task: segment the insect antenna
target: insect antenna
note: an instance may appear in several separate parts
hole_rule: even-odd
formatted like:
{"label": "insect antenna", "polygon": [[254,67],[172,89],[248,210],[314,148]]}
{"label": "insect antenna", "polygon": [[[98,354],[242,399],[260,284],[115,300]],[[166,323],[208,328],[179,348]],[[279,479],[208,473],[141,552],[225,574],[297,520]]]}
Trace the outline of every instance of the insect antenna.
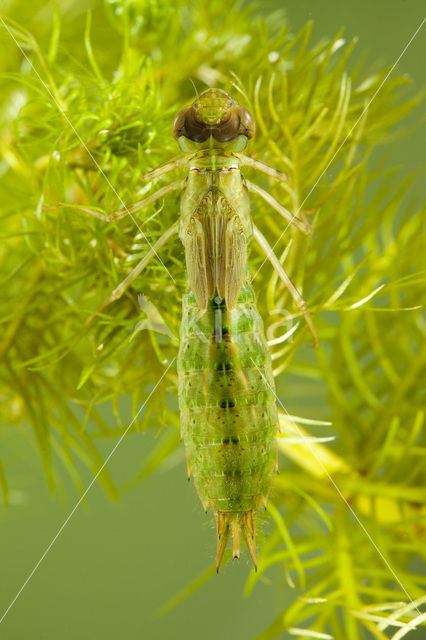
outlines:
{"label": "insect antenna", "polygon": [[195,93],[198,99],[199,96],[199,93],[194,82],[192,78],[190,76],[189,80],[191,83],[194,89]]}
{"label": "insect antenna", "polygon": [[243,86],[241,81],[239,77],[232,71],[231,70],[230,75],[234,78],[230,80],[230,85],[237,91],[245,98],[247,104],[250,104],[250,101],[247,95],[244,91],[242,87]]}

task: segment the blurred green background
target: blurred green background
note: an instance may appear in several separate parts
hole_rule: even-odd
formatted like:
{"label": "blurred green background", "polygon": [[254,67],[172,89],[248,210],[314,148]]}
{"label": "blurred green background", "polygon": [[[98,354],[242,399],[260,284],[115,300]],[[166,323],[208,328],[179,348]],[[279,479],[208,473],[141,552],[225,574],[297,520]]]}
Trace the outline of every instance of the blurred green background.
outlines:
{"label": "blurred green background", "polygon": [[[158,473],[125,495],[119,504],[111,504],[95,483],[85,503],[77,510],[0,627],[0,637],[10,640],[25,638],[38,639],[161,639],[166,638],[218,640],[251,638],[262,631],[286,604],[289,588],[282,575],[272,573],[258,585],[250,598],[244,598],[242,594],[249,567],[247,558],[225,566],[222,572],[166,616],[155,618],[155,610],[207,567],[214,554],[214,530],[212,518],[203,514],[192,485],[186,482],[182,447],[180,452]],[[14,597],[73,507],[75,492],[65,475],[63,495],[52,500],[49,496],[39,458],[34,446],[32,431],[23,425],[3,431],[2,454],[13,474],[15,490],[11,494],[11,507],[8,512],[0,511],[0,617]],[[267,4],[285,9],[290,26],[296,33],[309,19],[314,21],[313,40],[332,36],[344,25],[347,40],[355,36],[359,38],[358,50],[365,53],[368,60],[392,65],[423,18],[425,3],[415,0],[390,0],[346,2],[335,0],[291,0]],[[134,469],[156,444],[152,431],[144,435],[134,434],[127,436],[114,455],[109,466],[119,485],[130,476],[129,469]],[[424,127],[391,144],[385,153],[401,166],[401,173],[424,169],[425,132]],[[418,88],[424,83],[425,34],[423,29],[398,65],[398,71],[409,74]],[[75,21],[95,2],[59,2],[61,13],[71,12]],[[19,3],[2,2],[2,12],[14,19],[20,21]],[[297,415],[302,405],[307,412],[306,398],[287,397],[287,408]],[[315,397],[315,418],[328,412],[319,387]],[[411,192],[416,196],[424,196],[424,183],[418,182]],[[106,440],[100,446],[106,456],[114,444]],[[4,46],[6,35],[1,33],[0,48]],[[409,637],[423,637],[420,630]],[[92,480],[86,472],[86,484]]]}

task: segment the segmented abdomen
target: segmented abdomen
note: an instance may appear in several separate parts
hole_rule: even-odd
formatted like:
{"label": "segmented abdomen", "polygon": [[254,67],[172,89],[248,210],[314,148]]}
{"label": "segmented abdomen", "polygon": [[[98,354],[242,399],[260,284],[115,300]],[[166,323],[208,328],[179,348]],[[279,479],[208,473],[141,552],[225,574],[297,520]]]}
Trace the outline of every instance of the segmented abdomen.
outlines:
{"label": "segmented abdomen", "polygon": [[[226,309],[225,301],[218,297],[209,301],[207,311],[202,315],[191,292],[184,297],[178,361],[181,432],[186,448],[188,470],[206,511],[210,506],[216,514],[249,514],[251,519],[262,500],[267,498],[277,464],[276,435],[278,423],[270,355],[264,335],[262,320],[256,308],[253,290],[247,281],[241,289],[236,306],[231,310]],[[246,533],[241,520],[239,527]]]}

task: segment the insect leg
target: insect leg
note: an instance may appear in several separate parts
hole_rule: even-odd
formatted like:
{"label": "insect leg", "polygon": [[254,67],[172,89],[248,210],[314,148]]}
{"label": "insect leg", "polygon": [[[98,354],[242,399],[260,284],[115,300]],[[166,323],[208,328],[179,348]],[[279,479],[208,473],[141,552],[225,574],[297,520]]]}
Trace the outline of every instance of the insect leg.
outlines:
{"label": "insect leg", "polygon": [[[129,215],[133,215],[153,202],[173,191],[182,189],[183,180],[180,180],[166,185],[149,195],[140,201],[128,207],[121,209],[110,214],[106,215],[96,210],[75,205],[69,204],[61,204],[60,207],[74,208],[89,214],[97,218],[106,222],[115,222]],[[53,207],[45,207],[47,210]]]}
{"label": "insect leg", "polygon": [[310,224],[308,219],[308,215],[310,215],[316,212],[314,209],[304,210],[300,209],[298,212],[302,220],[306,226],[306,227],[310,229],[310,233],[312,232],[312,228]]}
{"label": "insect leg", "polygon": [[266,191],[257,185],[246,180],[247,187],[251,192],[260,196],[269,204],[290,224],[294,225],[306,235],[310,235],[312,233],[312,229],[306,218],[303,222],[284,207],[272,196]]}
{"label": "insect leg", "polygon": [[291,281],[266,239],[256,226],[253,224],[253,231],[254,237],[275,269],[280,278],[290,293],[294,300],[296,305],[302,313],[313,337],[313,344],[314,348],[317,348],[319,343],[318,336],[312,319],[307,309],[307,306],[305,301],[295,286]]}
{"label": "insect leg", "polygon": [[97,313],[101,312],[103,309],[111,303],[119,299],[136,278],[144,269],[149,263],[153,257],[157,255],[157,251],[178,231],[179,225],[179,221],[176,221],[173,225],[168,228],[150,248],[141,260],[127,276],[114,290],[111,294],[96,310],[87,320],[86,324],[90,323]]}
{"label": "insect leg", "polygon": [[167,163],[141,176],[142,181],[149,181],[155,178],[165,174],[181,166],[187,162],[186,156],[178,156],[178,157]]}
{"label": "insect leg", "polygon": [[239,157],[243,165],[251,167],[268,175],[284,183],[288,181],[288,176],[271,166],[263,162],[241,154],[240,153]]}

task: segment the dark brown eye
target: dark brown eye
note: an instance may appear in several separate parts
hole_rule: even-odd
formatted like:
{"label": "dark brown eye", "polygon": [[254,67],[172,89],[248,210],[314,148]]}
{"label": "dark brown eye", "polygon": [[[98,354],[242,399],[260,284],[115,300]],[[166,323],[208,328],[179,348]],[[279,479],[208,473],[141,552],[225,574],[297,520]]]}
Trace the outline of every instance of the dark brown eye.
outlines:
{"label": "dark brown eye", "polygon": [[174,121],[173,130],[173,135],[177,140],[181,135],[195,142],[204,142],[210,137],[210,127],[208,127],[202,122],[198,121],[193,106],[189,106],[181,110]]}
{"label": "dark brown eye", "polygon": [[173,124],[173,135],[176,140],[182,135],[188,138],[186,127],[186,119],[188,111],[190,111],[191,107],[186,107],[180,111],[176,117]]}
{"label": "dark brown eye", "polygon": [[254,120],[251,114],[247,109],[243,107],[238,105],[239,114],[240,122],[240,134],[246,135],[248,139],[252,138],[255,133],[255,129],[256,129]]}
{"label": "dark brown eye", "polygon": [[219,142],[226,142],[235,138],[240,135],[244,135],[249,139],[254,136],[255,128],[254,120],[248,110],[238,105],[234,105],[229,111],[228,118],[220,123],[214,128],[212,130],[213,137]]}

